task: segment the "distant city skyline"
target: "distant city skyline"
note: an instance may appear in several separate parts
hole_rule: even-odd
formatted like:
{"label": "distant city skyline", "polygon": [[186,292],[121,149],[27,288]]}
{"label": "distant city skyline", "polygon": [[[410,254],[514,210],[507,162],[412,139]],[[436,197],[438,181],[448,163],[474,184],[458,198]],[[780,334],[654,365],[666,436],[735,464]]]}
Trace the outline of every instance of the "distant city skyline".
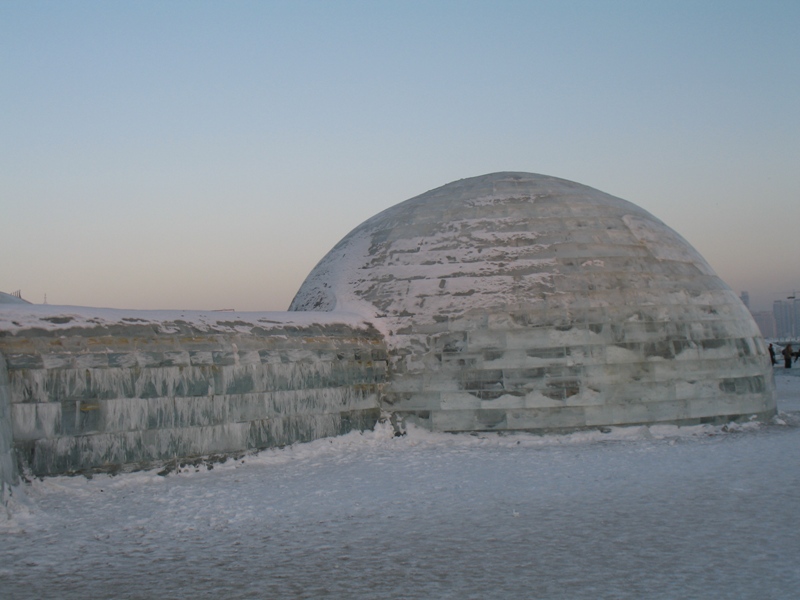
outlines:
{"label": "distant city skyline", "polygon": [[628,200],[651,212],[687,239],[735,292],[748,291],[753,311],[765,311],[800,287],[800,173],[800,43],[800,3],[693,0],[638,4],[623,0],[362,2],[198,1],[115,3],[79,0],[67,3],[11,0],[0,4],[0,161],[0,203],[4,225],[0,243],[0,289],[39,303],[143,309],[285,310],[311,268],[349,231],[385,208],[455,180],[498,171],[526,171],[570,179]]}

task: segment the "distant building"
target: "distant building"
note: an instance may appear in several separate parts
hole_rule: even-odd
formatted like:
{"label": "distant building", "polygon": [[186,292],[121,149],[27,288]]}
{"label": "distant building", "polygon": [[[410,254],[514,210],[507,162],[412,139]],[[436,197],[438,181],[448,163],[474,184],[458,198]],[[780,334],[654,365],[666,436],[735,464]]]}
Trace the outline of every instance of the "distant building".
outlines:
{"label": "distant building", "polygon": [[773,301],[773,315],[775,323],[775,334],[777,338],[789,336],[787,332],[791,330],[790,319],[790,314],[785,302],[780,300]]}
{"label": "distant building", "polygon": [[765,338],[771,339],[776,337],[775,319],[773,313],[769,311],[761,311],[753,313],[753,317],[763,336]]}
{"label": "distant building", "polygon": [[740,298],[745,306],[746,307],[750,310],[750,303],[749,292],[747,291],[742,291],[740,295]]}
{"label": "distant building", "polygon": [[800,324],[800,302],[796,299],[791,299],[787,300],[776,300],[773,304],[773,314],[775,322],[776,333],[775,337],[780,338],[789,338],[798,336],[798,324]]}

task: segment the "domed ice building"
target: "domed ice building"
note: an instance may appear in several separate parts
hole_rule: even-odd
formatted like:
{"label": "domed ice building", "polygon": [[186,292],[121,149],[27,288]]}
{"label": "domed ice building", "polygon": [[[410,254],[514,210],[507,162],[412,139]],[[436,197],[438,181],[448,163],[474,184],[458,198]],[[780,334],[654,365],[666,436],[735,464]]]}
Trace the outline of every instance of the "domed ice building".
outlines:
{"label": "domed ice building", "polygon": [[389,371],[381,406],[403,421],[442,431],[507,430],[555,430],[628,424],[726,422],[731,419],[773,416],[776,409],[772,371],[759,330],[741,301],[688,242],[648,212],[627,201],[571,181],[531,173],[505,172],[459,180],[401,203],[366,221],[341,240],[310,273],[290,306],[290,311],[354,312],[367,318],[384,334],[389,351]]}

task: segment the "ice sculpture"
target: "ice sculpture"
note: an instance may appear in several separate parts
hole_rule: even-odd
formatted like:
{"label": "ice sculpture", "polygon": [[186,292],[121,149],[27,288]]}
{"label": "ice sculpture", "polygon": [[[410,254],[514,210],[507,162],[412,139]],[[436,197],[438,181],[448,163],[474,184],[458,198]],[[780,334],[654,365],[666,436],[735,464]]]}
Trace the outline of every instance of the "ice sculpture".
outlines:
{"label": "ice sculpture", "polygon": [[771,367],[758,328],[738,297],[686,240],[646,211],[629,202],[574,182],[542,175],[504,172],[456,181],[389,208],[360,225],[337,244],[311,272],[291,304],[290,311],[353,311],[368,317],[384,334],[390,350],[390,374],[383,405],[397,415],[437,430],[547,430],[657,422],[694,423],[773,415],[776,407]]}
{"label": "ice sculpture", "polygon": [[517,430],[545,431],[644,423],[696,423],[772,417],[776,410],[772,369],[762,337],[745,306],[683,238],[644,210],[628,202],[574,182],[528,173],[499,173],[453,182],[390,208],[355,228],[316,266],[285,313],[141,312],[3,303],[0,307],[0,494],[3,504],[20,468],[38,475],[146,466],[198,456],[242,452],[372,427],[383,410],[401,429],[406,421],[442,431]]}

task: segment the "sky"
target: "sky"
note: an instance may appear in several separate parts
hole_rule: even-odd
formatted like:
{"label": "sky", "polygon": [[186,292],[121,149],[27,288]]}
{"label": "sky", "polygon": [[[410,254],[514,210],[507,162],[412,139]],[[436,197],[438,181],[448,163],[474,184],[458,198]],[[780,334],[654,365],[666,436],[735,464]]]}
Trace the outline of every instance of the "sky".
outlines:
{"label": "sky", "polygon": [[526,171],[571,179],[639,204],[684,236],[735,291],[748,290],[754,310],[765,310],[800,287],[800,3],[793,0],[624,0],[292,1],[55,2],[0,0],[0,289],[39,303],[137,309],[190,309],[285,310],[310,269],[350,230],[387,207],[455,180],[497,171]]}

